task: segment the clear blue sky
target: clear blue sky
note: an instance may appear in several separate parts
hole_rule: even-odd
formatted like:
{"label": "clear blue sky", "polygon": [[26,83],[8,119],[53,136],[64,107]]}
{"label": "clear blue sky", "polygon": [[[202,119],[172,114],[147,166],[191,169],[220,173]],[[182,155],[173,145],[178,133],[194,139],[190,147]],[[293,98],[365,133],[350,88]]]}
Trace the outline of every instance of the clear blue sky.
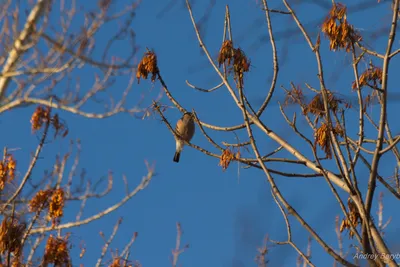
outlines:
{"label": "clear blue sky", "polygon": [[[41,178],[45,169],[51,169],[57,153],[66,153],[69,148],[68,140],[80,139],[82,144],[80,167],[86,169],[88,177],[93,181],[106,176],[109,170],[113,172],[115,181],[113,191],[105,198],[88,202],[83,218],[88,217],[119,201],[125,194],[122,175],[126,175],[132,190],[146,173],[145,160],[155,164],[157,174],[147,188],[114,213],[90,224],[74,230],[71,239],[73,244],[72,255],[75,265],[94,266],[103,244],[99,231],[103,231],[107,239],[119,217],[123,217],[123,223],[110,248],[122,250],[134,231],[140,234],[131,249],[131,259],[137,260],[144,266],[170,266],[171,249],[175,247],[176,229],[175,223],[179,221],[184,229],[182,244],[189,244],[190,248],[179,257],[179,265],[190,267],[255,266],[254,258],[266,235],[275,240],[286,240],[286,228],[280,212],[272,198],[269,185],[263,173],[257,170],[239,168],[235,162],[224,173],[218,165],[218,159],[206,156],[191,148],[185,148],[179,164],[172,162],[175,146],[173,137],[165,125],[157,118],[138,119],[124,114],[102,120],[87,119],[60,111],[61,117],[68,123],[69,133],[67,140],[48,143],[32,178],[36,180]],[[198,44],[187,10],[181,1],[143,1],[137,10],[133,25],[138,46],[137,63],[147,46],[156,52],[161,73],[171,92],[186,109],[194,108],[201,119],[209,123],[227,126],[241,123],[241,114],[225,88],[209,94],[193,90],[185,84],[185,80],[204,88],[211,88],[220,82],[212,70]],[[264,14],[259,0],[245,1],[217,1],[210,9],[210,0],[193,3],[193,11],[197,22],[208,12],[207,20],[202,25],[202,33],[209,51],[216,57],[222,39],[225,5],[229,3],[235,44],[244,50],[252,62],[251,71],[245,78],[245,90],[251,102],[257,109],[268,92],[272,75],[272,55]],[[290,81],[303,87],[305,81],[318,88],[316,61],[314,56],[290,17],[286,15],[272,14],[273,29],[276,37],[280,67],[275,97],[263,118],[268,126],[300,149],[308,149],[289,129],[281,116],[277,103],[284,101],[282,86],[290,89]],[[324,179],[300,179],[275,176],[277,182],[286,198],[307,221],[333,248],[338,249],[334,228],[336,215],[342,217],[339,205],[334,200]],[[368,47],[384,52],[391,16],[390,1],[343,1],[349,8],[348,19],[362,34]],[[0,145],[20,149],[15,152],[20,176],[24,174],[32,152],[37,145],[38,136],[31,134],[29,121],[34,107],[12,110],[0,117],[2,130],[0,134]],[[327,41],[322,37],[322,58],[325,68],[327,87],[333,91],[355,98],[351,91],[353,77],[350,54],[329,52]],[[290,1],[314,41],[322,22],[331,5],[331,1]],[[386,230],[385,238],[394,253],[400,253],[400,245],[396,239],[400,233],[397,201],[379,184],[377,194],[384,191],[384,221],[392,215],[392,222]],[[163,91],[160,84],[142,80],[139,85],[135,83],[128,102],[132,105],[145,96],[144,108]],[[288,246],[272,246],[267,257],[272,266],[295,266],[297,253]],[[308,233],[291,217],[293,237],[300,249],[306,252]],[[313,240],[312,245],[312,261],[317,266],[332,265],[332,260]],[[100,52],[107,37],[115,33],[115,24],[99,33],[93,57],[101,58]],[[399,93],[395,71],[400,67],[396,58],[392,63],[389,75],[389,91]],[[276,144],[260,133],[256,133],[262,153],[268,153],[277,148]],[[379,172],[383,177],[392,176],[395,164],[391,157],[384,157]],[[93,69],[85,68],[77,72],[84,88],[93,82]],[[207,131],[219,142],[235,142],[234,134]],[[126,86],[127,78],[118,79],[109,92],[117,98]],[[217,152],[197,130],[193,143]],[[77,205],[70,205],[62,223],[75,219]],[[122,58],[130,43],[121,43],[113,48],[114,53]],[[389,117],[394,135],[400,133],[400,125],[391,113]],[[352,133],[356,132],[356,111],[349,111],[351,119],[348,124]],[[367,169],[359,168],[360,184],[365,189],[368,173]],[[175,122],[181,115],[176,108],[165,113],[168,119]],[[82,260],[78,260],[80,240],[86,242],[87,252]],[[271,168],[291,172],[290,165],[270,164]],[[270,8],[285,10],[281,2],[269,1]],[[120,1],[112,6],[113,10],[122,9],[129,1]],[[397,102],[390,102],[389,113],[396,110]],[[99,111],[98,105],[91,104],[84,108]],[[367,137],[375,138],[377,133],[370,128]],[[305,130],[305,120],[298,116],[301,128]],[[78,18],[73,26],[78,30],[82,21]],[[161,101],[167,105],[171,104],[165,94]],[[380,115],[377,107],[372,109],[374,117]],[[246,135],[243,130],[239,135],[243,141]],[[93,1],[84,7],[89,8],[97,2]],[[171,8],[165,9],[169,2],[174,3]],[[254,155],[243,151],[241,155],[250,156]],[[400,48],[397,39],[393,48]],[[368,62],[360,64],[362,71]],[[344,242],[345,249],[349,248],[349,242]],[[287,110],[292,112],[297,109],[292,107]],[[380,61],[373,61],[380,67]]]}

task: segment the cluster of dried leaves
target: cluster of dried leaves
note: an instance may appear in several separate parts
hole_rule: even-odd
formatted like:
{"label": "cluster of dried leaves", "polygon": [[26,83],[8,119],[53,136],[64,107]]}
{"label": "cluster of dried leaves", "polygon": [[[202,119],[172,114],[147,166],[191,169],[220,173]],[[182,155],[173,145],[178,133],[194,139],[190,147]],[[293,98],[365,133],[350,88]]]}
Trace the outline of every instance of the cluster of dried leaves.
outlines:
{"label": "cluster of dried leaves", "polygon": [[14,253],[14,257],[12,266],[19,266],[19,260],[21,255],[22,249],[22,240],[26,227],[25,223],[20,223],[16,218],[5,216],[1,224],[0,229],[0,254],[4,254],[5,252],[10,253]]}
{"label": "cluster of dried leaves", "polygon": [[[310,113],[316,116],[316,122],[318,122],[318,118],[323,117],[325,112],[324,111],[324,105],[322,93],[318,93],[306,106],[304,110],[304,114],[306,114]],[[351,104],[344,100],[337,97],[331,92],[328,90],[326,90],[327,94],[328,109],[334,113],[335,114],[337,114],[339,107],[340,104],[343,104],[344,108],[351,108]]]}
{"label": "cluster of dried leaves", "polygon": [[[239,48],[235,49],[231,40],[225,40],[222,45],[219,53],[218,58],[219,68],[222,64],[226,64],[233,68],[234,75],[234,79],[238,88],[243,88],[244,83],[243,80],[244,73],[249,71],[251,62],[246,56],[244,52]],[[233,62],[233,67],[232,65]]]}
{"label": "cluster of dried leaves", "polygon": [[143,79],[147,79],[150,72],[152,74],[151,81],[154,82],[156,78],[156,76],[159,71],[157,63],[157,58],[156,54],[152,51],[147,51],[144,55],[139,64],[137,68],[136,78],[138,79],[138,83],[140,83],[140,79],[143,78]]}
{"label": "cluster of dried leaves", "polygon": [[[315,137],[315,141],[314,145],[318,144],[320,147],[325,153],[327,158],[330,159],[332,158],[331,141],[331,137],[330,132],[331,130],[327,123],[323,122],[320,127],[316,130]],[[344,136],[344,132],[341,126],[337,125],[332,129],[333,135],[342,137]]]}
{"label": "cluster of dried leaves", "polygon": [[237,151],[236,154],[232,154],[234,153],[228,148],[226,148],[220,157],[219,167],[220,165],[224,171],[227,169],[231,161],[236,159],[236,160],[240,158],[240,151]]}
{"label": "cluster of dried leaves", "polygon": [[15,178],[16,162],[12,155],[8,154],[6,154],[2,162],[0,162],[0,190],[3,190],[5,186],[6,183],[9,183]]}
{"label": "cluster of dried leaves", "polygon": [[218,58],[219,68],[223,63],[227,63],[227,65],[231,65],[231,62],[234,57],[234,49],[232,41],[228,40],[225,40],[222,45],[219,53]]}
{"label": "cluster of dried leaves", "polygon": [[[304,110],[304,114],[308,114],[310,113],[316,116],[317,119],[324,116],[325,112],[324,104],[323,99],[322,93],[317,93],[319,94],[315,95],[308,105],[307,104]],[[337,99],[333,97],[333,94],[328,93],[328,98],[330,101],[328,102],[330,110],[331,109],[335,114],[338,106]]]}
{"label": "cluster of dried leaves", "polygon": [[284,103],[284,106],[287,106],[291,104],[299,104],[302,106],[306,106],[303,104],[307,101],[305,101],[305,97],[303,93],[303,91],[300,86],[295,87],[294,85],[291,90],[286,92]]}
{"label": "cluster of dried leaves", "polygon": [[350,238],[353,238],[354,234],[355,233],[351,230],[351,226],[352,224],[354,228],[358,226],[357,225],[361,223],[361,218],[356,206],[354,202],[349,198],[348,201],[349,214],[349,218],[347,219],[348,218],[343,219],[340,228],[340,232],[343,232],[344,229],[348,229],[350,230],[349,234]]}
{"label": "cluster of dried leaves", "polygon": [[63,211],[65,203],[64,193],[63,189],[49,189],[43,190],[38,191],[36,195],[32,198],[29,204],[31,212],[40,212],[45,209],[48,209],[48,219],[51,219],[53,227],[61,222],[59,221],[63,215]]}
{"label": "cluster of dried leaves", "polygon": [[[303,107],[303,114],[305,115],[310,114],[315,115],[316,119],[316,123],[318,122],[318,118],[324,117],[325,111],[323,98],[322,91],[313,97],[311,101],[308,104],[300,86],[297,87],[293,87],[292,90],[286,92],[285,100],[284,105],[292,104],[296,103]],[[337,113],[341,104],[342,104],[344,108],[351,108],[351,104],[348,102],[335,96],[335,94],[328,90],[326,90],[327,96],[328,107],[330,111],[337,115]]]}
{"label": "cluster of dried leaves", "polygon": [[[360,89],[365,86],[367,86],[371,88],[376,89],[378,88],[378,84],[382,84],[382,69],[371,64],[370,65],[370,66],[367,70],[363,72],[359,78],[359,85]],[[367,107],[368,107],[375,101],[376,101],[378,94],[378,90],[373,90],[372,93],[367,95],[364,100],[363,107],[364,112],[365,112]],[[352,85],[352,89],[355,90],[357,89],[357,84],[355,80]]]}
{"label": "cluster of dried leaves", "polygon": [[[110,267],[133,267],[133,265],[128,262],[127,261],[120,258],[121,257],[117,257],[115,258],[114,258],[112,262],[109,266]],[[136,265],[135,263],[135,267],[141,265]]]}
{"label": "cluster of dried leaves", "polygon": [[47,264],[54,264],[54,266],[68,266],[68,267],[72,266],[70,259],[69,253],[68,242],[68,235],[67,235],[63,237],[54,237],[52,234],[48,239],[46,244],[44,257],[43,262],[44,260],[44,266],[47,266]]}
{"label": "cluster of dried leaves", "polygon": [[68,134],[68,130],[65,123],[61,121],[57,113],[53,116],[51,116],[51,108],[49,107],[44,107],[39,105],[35,110],[31,118],[32,132],[36,132],[38,130],[42,128],[43,124],[47,124],[50,123],[53,127],[55,131],[55,133],[54,137],[61,133],[62,137],[64,137]]}
{"label": "cluster of dried leaves", "polygon": [[[368,85],[369,86],[373,88],[378,84],[376,83],[382,84],[382,69],[378,67],[372,65],[364,72],[363,72],[359,78],[359,84],[360,88],[361,88]],[[352,85],[352,89],[354,90],[357,89],[357,85],[355,80]],[[373,85],[370,84],[370,82],[373,82]]]}
{"label": "cluster of dried leaves", "polygon": [[336,51],[337,50],[344,49],[349,52],[354,42],[358,42],[362,40],[361,35],[355,30],[353,26],[348,23],[346,14],[347,10],[345,6],[340,3],[334,4],[325,20],[322,25],[322,31],[325,35],[330,41],[330,50]]}
{"label": "cluster of dried leaves", "polygon": [[[311,114],[315,116],[315,123],[317,124],[319,119],[325,115],[325,111],[322,93],[316,94],[308,104],[306,101],[302,90],[299,86],[297,87],[293,86],[292,90],[286,92],[286,95],[284,104],[287,105],[292,103],[296,103],[303,107],[303,114],[306,115]],[[317,128],[315,135],[315,141],[314,145],[318,144],[325,153],[327,158],[332,159],[331,141],[330,130],[337,136],[344,137],[344,132],[341,126],[337,125],[333,128],[328,126],[327,122],[321,122],[320,128]],[[327,95],[328,109],[336,115],[339,109],[340,105],[342,105],[346,108],[350,108],[351,104],[342,99],[338,98],[330,91],[326,89]]]}

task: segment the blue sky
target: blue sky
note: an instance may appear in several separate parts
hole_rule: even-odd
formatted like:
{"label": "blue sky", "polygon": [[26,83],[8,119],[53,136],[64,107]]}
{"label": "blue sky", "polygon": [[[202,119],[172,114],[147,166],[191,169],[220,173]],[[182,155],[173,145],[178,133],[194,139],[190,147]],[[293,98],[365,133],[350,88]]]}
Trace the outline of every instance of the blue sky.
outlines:
{"label": "blue sky", "polygon": [[[44,169],[52,169],[56,153],[68,153],[69,140],[80,140],[82,145],[80,168],[86,169],[88,178],[95,181],[112,171],[115,181],[113,191],[102,199],[93,199],[88,202],[83,218],[93,215],[124,197],[125,191],[122,175],[126,175],[130,190],[134,188],[146,173],[145,161],[155,165],[156,175],[147,188],[113,213],[89,225],[72,230],[72,259],[76,265],[94,266],[104,243],[98,232],[103,230],[107,239],[119,217],[123,217],[123,222],[110,248],[122,251],[134,231],[139,234],[131,249],[131,259],[137,260],[144,266],[170,266],[171,250],[175,247],[176,221],[180,222],[184,231],[181,243],[191,245],[179,258],[179,265],[192,267],[203,266],[255,266],[254,259],[267,234],[270,239],[284,241],[287,236],[284,221],[270,193],[270,187],[260,170],[245,169],[233,162],[225,172],[218,165],[218,160],[186,146],[179,164],[172,162],[175,146],[174,138],[159,117],[140,119],[124,114],[101,120],[89,119],[59,111],[60,115],[68,124],[69,134],[65,140],[57,140],[46,145],[32,179],[41,179]],[[173,96],[187,109],[195,109],[200,119],[208,123],[224,126],[236,125],[242,121],[241,113],[225,88],[206,94],[192,89],[185,84],[186,80],[200,87],[211,88],[220,82],[200,48],[187,10],[182,1],[171,1],[171,8],[165,8],[169,2],[153,0],[140,2],[132,27],[135,32],[138,48],[137,63],[147,47],[156,52],[161,73]],[[229,3],[234,42],[244,50],[252,63],[250,72],[245,77],[245,92],[253,106],[258,108],[268,92],[272,75],[272,54],[264,14],[259,0],[237,1],[216,1],[210,9],[210,1],[196,1],[192,7],[197,22],[207,13],[201,29],[208,50],[216,57],[222,40],[225,5]],[[267,125],[307,155],[311,155],[309,148],[295,136],[284,121],[277,104],[284,101],[282,86],[290,89],[290,81],[303,87],[306,82],[318,88],[316,59],[289,15],[271,14],[274,31],[276,38],[280,68],[275,95],[262,118]],[[338,249],[335,231],[335,216],[342,218],[339,205],[334,201],[329,188],[323,179],[300,179],[275,176],[276,181],[287,200],[333,248]],[[363,34],[367,46],[383,52],[386,45],[387,27],[391,21],[390,1],[343,1],[349,8],[348,20]],[[14,153],[18,161],[18,171],[22,177],[40,136],[31,133],[29,120],[35,106],[13,110],[1,115],[0,122],[2,129],[13,129],[0,132],[1,147],[18,148]],[[322,38],[321,48],[327,87],[354,100],[356,95],[350,91],[354,79],[351,67],[351,56],[342,52],[330,53],[326,39]],[[314,41],[332,1],[290,1]],[[400,244],[393,238],[400,233],[396,201],[382,185],[378,185],[377,194],[384,192],[384,221],[392,215],[392,222],[385,231],[385,238],[395,254],[400,252]],[[161,83],[142,79],[139,85],[135,82],[127,104],[134,105],[144,96],[142,107],[147,107],[162,91]],[[272,266],[294,266],[297,256],[296,252],[288,246],[271,246],[267,257]],[[302,251],[306,252],[308,233],[291,217],[293,239]],[[115,33],[115,25],[107,26],[98,35],[93,57],[101,58],[100,52],[108,37]],[[313,240],[312,245],[312,261],[317,266],[334,263]],[[268,153],[279,147],[260,132],[256,132],[257,142],[263,153]],[[86,67],[73,73],[79,76],[83,88],[92,85],[94,69]],[[392,156],[384,156],[379,171],[383,177],[392,176],[395,164]],[[396,82],[397,58],[391,62],[389,77],[389,93],[400,93]],[[109,94],[116,98],[121,95],[130,77],[120,77],[109,90]],[[400,124],[393,119],[398,103],[393,100],[389,106],[389,121],[394,134],[400,133]],[[197,128],[193,143],[217,153]],[[208,132],[218,142],[235,142],[235,135],[230,133]],[[123,58],[130,48],[128,43],[120,42],[112,48],[114,54]],[[349,110],[348,130],[355,136],[357,111]],[[73,220],[79,205],[71,202],[62,223]],[[360,165],[358,172],[362,189],[366,187],[368,171]],[[267,167],[290,172],[299,171],[290,165],[271,164]],[[169,109],[165,114],[173,124],[181,115],[177,109]],[[87,252],[83,259],[78,258],[81,239],[86,244]],[[112,11],[120,10],[131,1],[120,1],[112,5]],[[298,120],[302,129],[311,137],[311,133],[298,111]],[[270,1],[270,8],[284,10],[283,4]],[[84,109],[101,111],[98,104],[91,103]],[[376,132],[370,126],[366,137],[375,138]],[[78,31],[83,19],[79,18],[72,25]],[[379,109],[375,107],[371,109],[373,118],[379,116]],[[244,130],[237,133],[242,141],[247,138]],[[164,94],[161,100],[163,104],[172,105]],[[361,73],[367,65],[367,61],[359,65]],[[344,248],[350,248],[344,233]],[[86,10],[94,7],[94,2],[85,5]],[[300,109],[288,107],[289,114]],[[242,151],[242,155],[249,157],[252,153]],[[394,49],[400,48],[396,39]],[[57,14],[50,17],[57,22]],[[348,198],[341,192],[344,202]],[[374,60],[379,67],[382,62]]]}

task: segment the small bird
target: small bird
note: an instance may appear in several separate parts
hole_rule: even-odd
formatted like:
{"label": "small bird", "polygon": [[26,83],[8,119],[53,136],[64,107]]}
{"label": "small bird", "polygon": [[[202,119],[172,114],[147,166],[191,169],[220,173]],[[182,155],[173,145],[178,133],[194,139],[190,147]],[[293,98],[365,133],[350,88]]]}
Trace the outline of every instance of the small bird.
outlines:
{"label": "small bird", "polygon": [[181,119],[177,122],[175,130],[178,136],[179,137],[175,137],[176,141],[176,151],[173,160],[175,162],[179,162],[181,152],[183,149],[185,142],[190,142],[195,132],[195,124],[193,118],[193,114],[189,112],[186,112]]}

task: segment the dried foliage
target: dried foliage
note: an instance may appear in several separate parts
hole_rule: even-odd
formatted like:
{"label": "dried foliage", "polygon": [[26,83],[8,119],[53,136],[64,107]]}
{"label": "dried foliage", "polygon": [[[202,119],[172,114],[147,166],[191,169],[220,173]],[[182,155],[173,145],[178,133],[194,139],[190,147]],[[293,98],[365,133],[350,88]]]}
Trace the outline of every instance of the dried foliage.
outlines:
{"label": "dried foliage", "polygon": [[51,219],[53,223],[53,226],[61,222],[60,221],[60,220],[63,215],[64,204],[64,193],[63,189],[58,189],[53,191],[49,205],[49,210],[48,215]]}
{"label": "dried foliage", "polygon": [[325,152],[327,157],[330,158],[332,157],[330,142],[329,128],[327,124],[326,123],[322,123],[322,124],[317,130],[315,134],[315,143],[314,145],[318,144],[324,152]]}
{"label": "dried foliage", "polygon": [[[315,137],[315,141],[314,145],[318,144],[320,147],[325,153],[327,158],[331,159],[332,157],[331,144],[330,128],[327,123],[322,123],[320,127],[316,130]],[[344,133],[342,128],[338,125],[332,129],[333,134],[337,136],[343,137]]]}
{"label": "dried foliage", "polygon": [[51,113],[51,108],[49,107],[44,107],[39,105],[35,110],[31,118],[31,120],[32,132],[36,132],[38,130],[42,128],[43,124],[50,123],[53,127],[55,131],[54,137],[55,137],[59,134],[61,134],[63,138],[64,137],[68,134],[68,130],[65,123],[61,121],[58,114],[55,114],[52,118]]}
{"label": "dried foliage", "polygon": [[8,154],[7,154],[2,162],[0,162],[0,190],[3,190],[5,186],[6,183],[10,183],[15,177],[16,166],[16,162],[12,155]]}
{"label": "dried foliage", "polygon": [[46,190],[42,190],[38,191],[36,195],[32,199],[29,204],[31,212],[39,212],[43,210],[48,208],[48,218],[52,220],[52,225],[54,226],[59,223],[61,218],[63,215],[63,211],[65,203],[64,193],[63,189],[57,189],[55,190],[51,189]]}
{"label": "dried foliage", "polygon": [[[382,84],[382,69],[371,64],[370,63],[370,67],[360,75],[359,80],[359,85],[360,89],[363,87],[367,86],[374,89],[379,89],[377,84]],[[369,94],[365,97],[363,102],[364,106],[363,105],[363,110],[366,111],[366,108],[370,106],[372,104],[377,100],[378,92],[377,90],[373,90],[371,94]],[[357,85],[356,81],[353,81],[352,85],[352,89],[355,90],[357,89]]]}
{"label": "dried foliage", "polygon": [[[322,93],[319,93],[311,100],[309,104],[307,104],[304,110],[304,114],[306,114],[310,113],[316,116],[317,121],[318,123],[318,118],[323,117],[325,113],[323,98]],[[333,113],[337,114],[338,109],[340,104],[343,104],[345,108],[349,108],[352,106],[348,102],[335,96],[333,93],[327,90],[328,103],[328,107]]]}
{"label": "dried foliage", "polygon": [[302,106],[304,105],[305,101],[305,99],[302,88],[299,86],[295,87],[294,85],[290,91],[286,91],[285,94],[284,106],[287,106],[291,104],[299,104]]}
{"label": "dried foliage", "polygon": [[[110,267],[133,267],[133,265],[128,263],[124,260],[119,257],[115,257],[117,258],[114,258],[112,262],[109,266]],[[138,266],[140,265],[135,265],[135,267]]]}
{"label": "dried foliage", "polygon": [[239,159],[240,157],[240,151],[236,152],[236,154],[232,154],[234,153],[228,148],[226,148],[223,152],[221,156],[220,155],[220,159],[219,166],[221,166],[225,172],[229,165],[232,160]]}
{"label": "dried foliage", "polygon": [[[359,85],[361,89],[363,87],[366,86],[374,87],[378,84],[376,83],[382,84],[382,69],[373,65],[369,68],[364,72],[363,72],[359,78]],[[355,80],[352,85],[352,89],[357,89],[357,85]],[[370,82],[373,82],[373,85],[370,84]]]}
{"label": "dried foliage", "polygon": [[48,123],[50,119],[50,107],[44,107],[39,105],[35,110],[31,118],[32,132],[34,132],[38,130],[42,127],[44,123]]}
{"label": "dried foliage", "polygon": [[147,51],[144,55],[137,68],[136,78],[138,79],[138,83],[140,83],[140,79],[142,78],[147,79],[150,72],[152,74],[151,81],[154,82],[156,78],[156,76],[159,71],[157,63],[157,58],[156,54],[152,51]]}
{"label": "dried foliage", "polygon": [[314,97],[306,107],[304,111],[304,114],[306,114],[310,113],[316,116],[317,117],[322,117],[324,114],[325,110],[321,92],[315,96]]}
{"label": "dried foliage", "polygon": [[26,226],[24,223],[20,223],[16,218],[5,216],[1,224],[0,229],[0,254],[4,254],[6,252],[15,254],[17,258],[20,256],[22,251],[21,242]]}
{"label": "dried foliage", "polygon": [[353,238],[354,234],[354,233],[351,229],[351,225],[355,228],[359,224],[361,223],[361,217],[356,206],[354,202],[349,198],[348,200],[349,218],[347,219],[348,218],[343,219],[340,228],[340,232],[343,232],[345,228],[350,230],[349,234],[350,238]]}
{"label": "dried foliage", "polygon": [[249,71],[250,65],[250,61],[246,56],[244,52],[239,48],[235,50],[234,57],[234,67],[233,65],[234,71],[234,79],[236,82],[238,88],[243,88],[244,83],[243,78],[244,73]]}
{"label": "dried foliage", "polygon": [[349,52],[354,42],[358,42],[362,40],[361,35],[355,30],[353,26],[348,23],[346,14],[347,10],[345,6],[340,3],[334,4],[325,20],[322,25],[322,31],[325,35],[330,41],[330,50],[334,51],[344,49]]}
{"label": "dried foliage", "polygon": [[232,41],[228,40],[225,40],[222,45],[218,55],[218,60],[219,66],[220,68],[222,64],[227,63],[227,65],[230,65],[235,53],[234,52],[235,49],[234,49]]}
{"label": "dried foliage", "polygon": [[[292,86],[291,90],[285,92],[285,97],[284,106],[287,106],[291,104],[298,104],[303,107],[303,115],[311,114],[316,116],[316,122],[318,122],[319,118],[323,117],[325,113],[324,103],[323,98],[322,91],[313,97],[309,103],[307,103],[306,98],[303,93],[303,89],[299,86]],[[335,94],[328,90],[326,90],[327,93],[328,109],[337,115],[340,105],[343,105],[343,108],[351,108],[351,104],[343,99],[339,98]]]}
{"label": "dried foliage", "polygon": [[[225,40],[222,45],[218,55],[218,62],[220,67],[223,64],[227,64],[233,71],[234,75],[234,79],[238,88],[243,88],[244,83],[243,79],[244,73],[249,71],[251,62],[246,56],[244,52],[239,48],[235,49],[231,40]],[[232,65],[233,62],[233,67]]]}
{"label": "dried foliage", "polygon": [[29,204],[30,210],[32,212],[37,212],[48,207],[49,203],[49,201],[48,201],[51,194],[51,190],[39,190],[36,194],[31,200]]}
{"label": "dried foliage", "polygon": [[45,266],[52,263],[55,266],[68,266],[68,267],[72,266],[70,259],[69,252],[68,235],[63,237],[55,237],[51,234],[47,241],[43,260]]}

